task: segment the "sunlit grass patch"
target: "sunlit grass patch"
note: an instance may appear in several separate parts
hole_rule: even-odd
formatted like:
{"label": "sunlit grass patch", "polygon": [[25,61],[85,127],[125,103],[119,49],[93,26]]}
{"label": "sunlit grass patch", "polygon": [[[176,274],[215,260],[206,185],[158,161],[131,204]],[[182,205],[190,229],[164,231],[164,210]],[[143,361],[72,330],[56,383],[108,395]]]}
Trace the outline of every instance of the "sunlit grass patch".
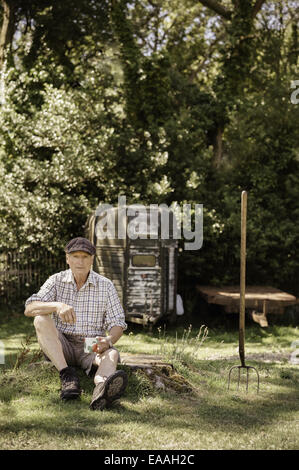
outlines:
{"label": "sunlit grass patch", "polygon": [[291,327],[270,327],[266,332],[254,326],[246,330],[246,352],[249,364],[258,368],[261,381],[258,395],[253,382],[247,394],[243,382],[238,392],[234,379],[230,391],[227,390],[228,371],[232,365],[239,364],[238,349],[238,331],[227,331],[222,328],[210,329],[204,341],[196,351],[196,338],[201,328],[188,328],[166,329],[164,339],[157,329],[152,334],[137,328],[130,328],[118,342],[119,353],[154,354],[161,353],[171,366],[172,373],[161,372],[165,387],[157,387],[155,381],[159,373],[154,369],[152,378],[145,370],[134,372],[125,364],[120,365],[129,375],[128,386],[121,400],[102,412],[96,412],[89,409],[93,388],[93,381],[78,369],[82,390],[81,399],[65,403],[60,400],[60,380],[56,369],[49,364],[31,361],[39,347],[33,336],[29,346],[30,351],[15,368],[17,359],[26,345],[26,337],[32,333],[32,322],[25,317],[13,318],[2,330],[9,360],[0,367],[0,448],[5,449],[237,449],[292,449],[297,447],[299,407],[298,398],[298,366],[289,363],[292,342],[298,338],[298,329]]}

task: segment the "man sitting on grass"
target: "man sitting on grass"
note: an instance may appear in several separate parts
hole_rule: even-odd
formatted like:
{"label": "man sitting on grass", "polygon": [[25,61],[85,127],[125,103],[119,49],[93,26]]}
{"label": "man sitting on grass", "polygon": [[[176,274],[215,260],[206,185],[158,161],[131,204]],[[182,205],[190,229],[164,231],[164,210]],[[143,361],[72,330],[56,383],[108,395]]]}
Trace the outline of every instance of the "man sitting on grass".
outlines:
{"label": "man sitting on grass", "polygon": [[[85,238],[77,237],[67,244],[65,250],[67,263],[71,269],[52,275],[43,285],[37,294],[33,294],[25,303],[25,315],[33,318],[39,344],[45,355],[55,366],[59,372],[61,381],[61,399],[71,399],[79,397],[81,391],[77,374],[73,366],[80,366],[88,375],[91,371],[92,366],[96,366],[97,370],[94,377],[95,386],[90,407],[94,409],[103,409],[121,396],[127,386],[127,376],[123,370],[116,370],[119,359],[119,353],[113,346],[121,336],[127,327],[123,310],[113,283],[108,279],[96,273],[91,269],[96,250],[93,244]],[[86,337],[100,337],[96,352],[84,352],[84,342]]]}

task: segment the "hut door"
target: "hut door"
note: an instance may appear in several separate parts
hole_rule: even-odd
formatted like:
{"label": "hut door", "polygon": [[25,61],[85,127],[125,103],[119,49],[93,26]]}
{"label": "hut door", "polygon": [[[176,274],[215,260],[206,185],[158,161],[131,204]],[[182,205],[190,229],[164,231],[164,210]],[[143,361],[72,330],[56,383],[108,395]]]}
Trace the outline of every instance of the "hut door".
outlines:
{"label": "hut door", "polygon": [[146,316],[153,317],[159,316],[161,312],[160,300],[161,296],[161,269],[159,265],[159,248],[158,243],[153,241],[149,244],[146,240],[137,240],[129,242],[129,263],[127,271],[127,292],[126,301],[127,313],[130,315],[136,315],[142,317]]}

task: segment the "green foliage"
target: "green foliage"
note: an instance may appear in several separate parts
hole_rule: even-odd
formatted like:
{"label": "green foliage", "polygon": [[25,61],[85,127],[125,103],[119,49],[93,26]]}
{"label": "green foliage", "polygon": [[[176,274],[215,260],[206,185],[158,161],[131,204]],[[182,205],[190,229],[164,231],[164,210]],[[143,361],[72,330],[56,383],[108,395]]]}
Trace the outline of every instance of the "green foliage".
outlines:
{"label": "green foliage", "polygon": [[[232,2],[232,19],[225,20],[193,0],[178,1],[92,2],[83,0],[54,5],[46,0],[41,2],[15,2],[16,31],[9,56],[0,78],[0,174],[2,185],[0,196],[0,248],[7,249],[37,245],[59,251],[70,237],[83,234],[87,215],[101,202],[115,203],[119,194],[126,194],[128,202],[159,203],[204,203],[204,243],[201,251],[180,253],[180,285],[196,283],[229,284],[239,281],[240,194],[243,189],[248,189],[248,282],[272,284],[298,293],[298,256],[295,251],[299,236],[295,221],[298,215],[298,106],[290,103],[290,82],[295,79],[298,43],[296,19],[282,2],[264,6],[259,18],[252,16],[253,1]],[[215,167],[215,139],[220,128],[223,132],[223,157],[219,168]]]}

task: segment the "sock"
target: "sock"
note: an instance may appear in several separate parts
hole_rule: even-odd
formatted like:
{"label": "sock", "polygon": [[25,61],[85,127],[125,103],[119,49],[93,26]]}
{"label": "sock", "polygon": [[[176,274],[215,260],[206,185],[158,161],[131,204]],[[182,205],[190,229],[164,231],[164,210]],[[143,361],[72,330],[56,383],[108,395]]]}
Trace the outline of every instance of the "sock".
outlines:
{"label": "sock", "polygon": [[107,377],[98,375],[96,375],[94,379],[94,382],[96,386],[99,383],[105,382],[107,379]]}

